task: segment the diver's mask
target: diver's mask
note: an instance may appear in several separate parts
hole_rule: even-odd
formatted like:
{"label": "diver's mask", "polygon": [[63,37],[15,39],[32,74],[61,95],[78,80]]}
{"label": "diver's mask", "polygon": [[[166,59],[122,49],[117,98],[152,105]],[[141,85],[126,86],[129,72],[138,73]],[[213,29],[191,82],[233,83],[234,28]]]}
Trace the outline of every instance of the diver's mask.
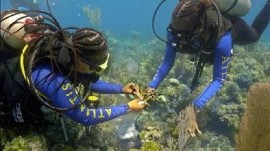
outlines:
{"label": "diver's mask", "polygon": [[193,34],[181,33],[183,34],[179,33],[177,35],[179,38],[178,44],[176,44],[177,48],[179,49],[192,48],[190,49],[200,50],[202,47],[203,41],[202,37],[201,37],[196,34],[192,33]]}
{"label": "diver's mask", "polygon": [[110,54],[108,54],[106,59],[104,63],[99,65],[89,60],[84,60],[86,59],[81,58],[81,61],[89,65],[91,69],[93,68],[98,72],[100,72],[106,69],[108,65],[108,61],[110,56]]}

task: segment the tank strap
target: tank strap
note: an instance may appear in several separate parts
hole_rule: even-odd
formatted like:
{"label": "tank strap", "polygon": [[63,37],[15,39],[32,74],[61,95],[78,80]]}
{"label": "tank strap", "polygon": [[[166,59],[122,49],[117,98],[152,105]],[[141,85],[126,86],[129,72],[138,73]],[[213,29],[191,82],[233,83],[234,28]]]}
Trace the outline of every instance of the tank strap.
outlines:
{"label": "tank strap", "polygon": [[207,58],[205,54],[200,54],[199,58],[199,62],[198,60],[196,67],[196,71],[192,80],[190,88],[192,92],[193,91],[197,88],[199,83],[199,79],[201,76],[205,65],[207,61]]}
{"label": "tank strap", "polygon": [[230,6],[232,7],[230,7],[226,10],[223,12],[225,14],[234,8],[238,2],[238,0],[234,0],[234,3]]}

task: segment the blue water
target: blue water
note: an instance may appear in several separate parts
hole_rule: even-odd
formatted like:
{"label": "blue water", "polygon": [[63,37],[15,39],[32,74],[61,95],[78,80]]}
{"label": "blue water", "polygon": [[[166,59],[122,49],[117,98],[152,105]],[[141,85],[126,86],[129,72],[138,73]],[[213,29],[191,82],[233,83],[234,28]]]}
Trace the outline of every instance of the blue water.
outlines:
{"label": "blue water", "polygon": [[[90,27],[92,26],[87,17],[82,10],[82,6],[88,5],[92,7],[98,7],[101,9],[102,19],[100,26],[101,29],[109,32],[118,37],[124,37],[128,35],[132,31],[136,31],[140,33],[142,39],[149,39],[154,37],[151,25],[153,13],[161,0],[115,0],[111,1],[107,0],[49,0],[51,9],[53,14],[58,20],[63,27],[71,26],[84,27]],[[155,26],[158,34],[165,38],[166,28],[170,20],[171,14],[174,7],[178,0],[166,0],[158,12],[156,19]],[[253,20],[261,9],[264,4],[265,4],[266,0],[254,0],[252,8],[248,14],[244,18],[250,25]],[[8,0],[1,0],[1,11],[12,8]],[[268,26],[261,39],[261,40],[270,42],[270,27]],[[40,6],[42,10],[47,10],[46,1],[44,0],[39,0]]]}

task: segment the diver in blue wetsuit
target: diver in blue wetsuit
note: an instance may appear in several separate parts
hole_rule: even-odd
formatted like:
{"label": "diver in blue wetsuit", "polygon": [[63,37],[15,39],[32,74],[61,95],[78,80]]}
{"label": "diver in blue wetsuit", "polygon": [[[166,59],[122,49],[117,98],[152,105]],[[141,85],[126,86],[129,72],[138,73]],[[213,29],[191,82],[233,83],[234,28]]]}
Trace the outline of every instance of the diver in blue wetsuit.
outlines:
{"label": "diver in blue wetsuit", "polygon": [[107,107],[98,107],[90,104],[97,101],[97,97],[93,96],[92,92],[111,94],[133,94],[137,95],[139,91],[137,86],[132,83],[130,83],[125,86],[109,83],[101,80],[97,72],[104,70],[107,66],[109,56],[107,43],[100,32],[89,28],[70,28],[72,31],[62,29],[59,24],[52,16],[45,12],[39,11],[37,15],[44,15],[44,22],[36,22],[29,14],[33,15],[35,12],[28,11],[23,13],[15,9],[10,11],[6,11],[1,14],[1,41],[0,62],[0,80],[5,83],[0,85],[0,126],[10,127],[14,125],[33,124],[39,126],[44,118],[40,106],[44,106],[63,114],[73,120],[84,125],[92,125],[107,121],[126,114],[130,111],[139,111],[143,109],[145,104],[142,100],[136,99],[124,104]]}
{"label": "diver in blue wetsuit", "polygon": [[14,9],[25,10],[40,10],[40,9],[39,5],[38,0],[10,0],[10,2]]}
{"label": "diver in blue wetsuit", "polygon": [[155,91],[173,66],[177,52],[181,53],[197,55],[199,58],[195,75],[191,84],[191,90],[193,90],[197,85],[205,63],[209,63],[213,65],[213,80],[201,93],[193,102],[195,108],[202,109],[205,105],[221,88],[226,79],[228,68],[233,52],[233,43],[240,44],[248,44],[257,41],[269,23],[270,17],[270,5],[268,0],[266,4],[260,13],[256,18],[252,26],[248,26],[240,17],[226,16],[226,17],[221,14],[217,5],[213,1],[191,0],[181,0],[173,11],[171,23],[168,28],[166,50],[163,60],[151,82],[150,82],[146,91],[147,92]]}

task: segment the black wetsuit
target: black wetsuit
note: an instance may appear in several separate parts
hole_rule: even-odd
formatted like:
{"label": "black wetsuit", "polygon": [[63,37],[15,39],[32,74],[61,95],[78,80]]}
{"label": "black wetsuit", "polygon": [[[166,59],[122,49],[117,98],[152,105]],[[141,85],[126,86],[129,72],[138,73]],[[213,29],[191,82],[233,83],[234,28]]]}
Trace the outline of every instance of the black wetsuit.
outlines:
{"label": "black wetsuit", "polygon": [[237,16],[229,17],[232,23],[233,27],[233,42],[238,45],[245,45],[253,43],[259,40],[260,37],[266,28],[269,23],[270,17],[270,0],[268,0],[266,4],[261,11],[257,16],[251,26],[247,25],[247,23],[241,18]]}
{"label": "black wetsuit", "polygon": [[43,114],[41,111],[41,104],[31,92],[28,87],[25,80],[22,75],[20,70],[19,63],[19,56],[11,51],[1,48],[0,53],[0,78],[1,82],[0,87],[0,127],[9,127],[21,125],[26,124],[38,124],[43,118]]}

